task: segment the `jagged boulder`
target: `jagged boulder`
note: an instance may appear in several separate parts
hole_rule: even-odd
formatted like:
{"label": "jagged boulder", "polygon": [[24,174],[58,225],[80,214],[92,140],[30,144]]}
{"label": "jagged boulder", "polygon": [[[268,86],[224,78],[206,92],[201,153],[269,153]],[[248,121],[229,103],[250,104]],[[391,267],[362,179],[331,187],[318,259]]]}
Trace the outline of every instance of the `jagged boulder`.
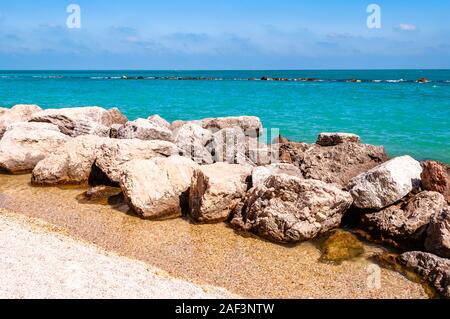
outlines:
{"label": "jagged boulder", "polygon": [[426,161],[422,163],[423,171],[421,175],[422,188],[426,190],[439,192],[445,196],[448,203],[450,203],[450,165],[448,165],[434,161]]}
{"label": "jagged boulder", "polygon": [[56,125],[60,130],[64,134],[74,137],[82,135],[96,135],[104,137],[109,137],[110,133],[110,127],[114,122],[112,113],[105,109],[100,107],[78,107],[75,108],[49,109],[35,113],[30,120],[32,122],[37,122],[50,123]]}
{"label": "jagged boulder", "polygon": [[231,223],[237,228],[251,232],[275,242],[290,243],[308,240],[339,226],[345,212],[351,205],[353,200],[350,194],[340,189],[335,185],[316,180],[305,180],[297,177],[284,174],[272,175],[265,183],[252,188],[247,194],[243,203],[236,208]]}
{"label": "jagged boulder", "polygon": [[189,159],[179,156],[173,156],[166,158],[156,158],[152,160],[133,160],[123,165],[120,177],[120,185],[126,200],[129,204],[140,217],[150,219],[174,217],[179,216],[186,207],[187,201],[187,192],[190,186],[194,170],[197,168],[197,164]]}
{"label": "jagged boulder", "polygon": [[356,143],[343,143],[332,146],[324,147],[317,144],[310,144],[294,142],[288,142],[286,143],[275,144],[271,147],[277,146],[277,150],[272,152],[272,158],[278,154],[280,162],[292,164],[300,168],[305,178],[312,179],[321,180],[328,183],[336,183],[343,187],[347,185],[350,180],[358,175],[371,169],[384,162],[388,159],[383,147]]}
{"label": "jagged boulder", "polygon": [[143,141],[135,139],[131,140],[122,140],[116,139],[104,138],[88,135],[75,138],[65,145],[60,151],[48,156],[36,166],[32,174],[32,183],[42,185],[51,185],[67,183],[72,184],[78,184],[88,182],[89,178],[93,177],[92,183],[97,184],[95,176],[90,176],[94,173],[112,183],[118,183],[120,174],[120,166],[128,161],[135,159],[151,159],[158,156],[165,157],[178,154],[178,148],[172,143],[165,141]]}
{"label": "jagged boulder", "polygon": [[14,123],[21,122],[25,122],[29,121],[34,113],[41,111],[41,108],[37,105],[30,105],[20,104],[14,106],[10,109],[6,108],[2,108],[2,112],[0,112],[0,140],[7,129],[7,127]]}
{"label": "jagged boulder", "polygon": [[345,187],[351,179],[379,165],[387,160],[384,147],[363,144],[351,143],[343,143],[335,146],[324,147],[314,144],[307,147],[303,154],[303,158],[299,164],[305,178],[312,179],[321,180],[328,183],[335,183]]}
{"label": "jagged boulder", "polygon": [[204,129],[200,126],[196,124],[191,123],[187,123],[177,129],[173,132],[175,143],[180,149],[182,151],[182,155],[193,160],[194,161],[199,164],[213,164],[213,158],[211,152],[208,148],[208,146],[212,141],[213,137],[211,131]]}
{"label": "jagged boulder", "polygon": [[361,141],[360,137],[357,135],[349,133],[343,133],[335,132],[333,133],[320,133],[317,140],[316,144],[323,146],[333,146],[344,143],[360,143]]}
{"label": "jagged boulder", "polygon": [[212,148],[214,156],[214,162],[223,162],[231,164],[251,165],[251,163],[247,156],[247,151],[249,147],[249,139],[240,128],[225,128],[213,134]]}
{"label": "jagged boulder", "polygon": [[123,127],[124,124],[114,124],[110,127],[110,131],[109,136],[111,138],[118,138],[118,134],[119,130]]}
{"label": "jagged boulder", "polygon": [[430,284],[431,286],[435,288],[438,293],[445,298],[450,298],[450,259],[441,258],[432,254],[416,251],[412,252],[407,252],[401,255],[397,259],[398,262],[409,271],[415,272],[417,274]]}
{"label": "jagged boulder", "polygon": [[109,179],[114,182],[119,182],[121,171],[121,165],[133,159],[152,159],[156,157],[167,157],[179,154],[179,149],[172,143],[167,141],[157,140],[143,141],[135,139],[129,140],[113,140],[114,142],[107,140],[99,146],[98,155],[95,161],[95,166],[99,168],[102,172],[106,174]]}
{"label": "jagged boulder", "polygon": [[152,140],[162,140],[172,142],[174,141],[172,131],[166,127],[160,126],[148,120],[144,119],[138,119],[132,122],[128,122],[120,128],[118,130],[117,134],[117,138],[122,139],[129,139]]}
{"label": "jagged boulder", "polygon": [[425,191],[411,197],[408,201],[391,206],[380,211],[363,215],[361,222],[361,226],[373,234],[388,240],[392,240],[402,247],[409,247],[421,249],[423,247],[427,228],[434,215],[439,213],[446,204],[444,196],[436,192]]}
{"label": "jagged boulder", "polygon": [[128,118],[123,114],[122,114],[118,108],[112,108],[107,112],[110,114],[112,123],[110,124],[113,125],[122,125],[127,123],[128,122]]}
{"label": "jagged boulder", "polygon": [[54,125],[46,123],[38,123],[20,122],[11,125],[7,128],[2,139],[0,141],[0,168],[4,169],[12,173],[22,173],[31,172],[38,162],[62,147],[70,138],[60,132],[58,128]]}
{"label": "jagged boulder", "polygon": [[99,153],[100,146],[108,139],[93,135],[84,135],[72,139],[63,147],[59,150],[49,155],[37,164],[33,171],[31,180],[33,184],[40,185],[73,184],[78,184],[87,182],[94,163]]}
{"label": "jagged boulder", "polygon": [[171,125],[171,124],[159,115],[157,114],[156,114],[149,117],[148,118],[149,121],[159,126],[164,127],[170,129]]}
{"label": "jagged boulder", "polygon": [[232,211],[244,196],[248,188],[248,179],[251,174],[251,168],[244,166],[234,164],[222,163],[216,163],[214,164],[201,166],[195,170],[191,183],[189,197],[190,215],[196,222],[205,222],[209,223],[222,221],[227,219]]}
{"label": "jagged boulder", "polygon": [[450,207],[448,205],[438,213],[432,216],[427,232],[427,236],[425,242],[425,246],[426,250],[442,257],[450,258]]}
{"label": "jagged boulder", "polygon": [[199,125],[206,129],[216,132],[223,129],[232,128],[238,128],[242,130],[246,136],[250,136],[255,137],[259,136],[262,132],[262,125],[261,121],[258,117],[250,116],[241,116],[237,117],[230,117],[208,118],[203,119],[199,120],[187,121],[174,121],[171,126],[172,130],[174,130],[182,126],[188,122]]}
{"label": "jagged boulder", "polygon": [[279,174],[286,174],[291,176],[295,176],[303,179],[303,175],[298,167],[291,164],[283,163],[275,163],[265,166],[259,166],[254,168],[252,172],[252,185],[253,187],[264,184],[272,175]]}
{"label": "jagged boulder", "polygon": [[395,158],[372,169],[358,176],[351,180],[347,187],[354,199],[354,205],[359,208],[366,209],[381,209],[393,204],[404,197],[413,190],[420,186],[420,177],[422,170],[420,163],[409,156],[404,156]]}
{"label": "jagged boulder", "polygon": [[300,166],[303,161],[306,150],[312,146],[305,143],[299,142],[295,142],[287,141],[289,142],[278,143],[279,153],[279,160],[284,163],[294,164],[292,165]]}

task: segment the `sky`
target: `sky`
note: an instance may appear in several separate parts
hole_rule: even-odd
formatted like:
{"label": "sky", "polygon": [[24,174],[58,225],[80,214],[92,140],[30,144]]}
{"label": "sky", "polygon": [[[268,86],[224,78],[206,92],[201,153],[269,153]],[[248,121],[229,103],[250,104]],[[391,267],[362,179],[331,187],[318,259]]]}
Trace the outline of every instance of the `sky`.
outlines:
{"label": "sky", "polygon": [[[211,69],[218,70],[241,69],[401,69],[450,68],[450,0],[371,0],[367,1],[359,0],[226,0],[121,0],[0,0],[0,69],[119,69],[174,70],[181,69],[196,70]],[[371,4],[377,4],[380,9],[380,28],[369,28],[366,21],[372,12],[368,13],[366,8]],[[69,4],[77,4],[80,9],[80,28],[69,28],[66,21],[73,12],[66,12]]]}

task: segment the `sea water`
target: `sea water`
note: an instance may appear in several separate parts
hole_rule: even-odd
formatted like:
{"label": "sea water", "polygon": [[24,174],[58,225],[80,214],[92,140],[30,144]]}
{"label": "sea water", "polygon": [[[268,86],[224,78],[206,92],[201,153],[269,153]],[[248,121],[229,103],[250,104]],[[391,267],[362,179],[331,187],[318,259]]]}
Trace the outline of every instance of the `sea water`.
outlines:
{"label": "sea water", "polygon": [[[117,107],[131,119],[158,114],[170,121],[178,119],[190,120],[208,117],[250,115],[259,116],[266,128],[278,128],[283,136],[296,141],[314,142],[320,132],[333,131],[351,132],[360,135],[365,143],[384,145],[390,156],[409,154],[420,160],[433,159],[450,163],[450,70],[360,70],[356,71],[0,71],[0,106],[9,107],[20,103],[37,104],[44,108],[55,108],[96,105],[108,108]],[[291,79],[289,81],[261,81],[262,77]],[[417,83],[418,78],[428,78],[430,83]],[[302,78],[316,78],[316,81],[303,81]]]}

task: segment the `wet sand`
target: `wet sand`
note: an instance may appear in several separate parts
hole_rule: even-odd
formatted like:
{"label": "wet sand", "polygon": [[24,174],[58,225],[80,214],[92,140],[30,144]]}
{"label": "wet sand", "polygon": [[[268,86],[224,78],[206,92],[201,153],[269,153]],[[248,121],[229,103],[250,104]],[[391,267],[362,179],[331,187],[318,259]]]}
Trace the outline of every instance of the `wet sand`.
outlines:
{"label": "wet sand", "polygon": [[78,187],[47,188],[33,187],[29,185],[30,175],[14,176],[0,174],[0,212],[12,212],[40,219],[56,226],[58,230],[76,239],[92,243],[103,249],[141,261],[166,271],[169,275],[199,284],[223,287],[233,293],[250,298],[427,298],[427,294],[422,286],[389,269],[381,269],[381,287],[370,289],[367,284],[369,274],[368,267],[374,264],[369,257],[386,250],[379,246],[364,244],[365,253],[356,259],[345,261],[339,265],[319,262],[321,255],[316,242],[308,242],[290,247],[274,244],[252,236],[242,236],[223,223],[212,225],[195,225],[182,218],[162,221],[144,221],[133,215],[118,197],[102,202],[90,203],[83,198],[86,188]]}

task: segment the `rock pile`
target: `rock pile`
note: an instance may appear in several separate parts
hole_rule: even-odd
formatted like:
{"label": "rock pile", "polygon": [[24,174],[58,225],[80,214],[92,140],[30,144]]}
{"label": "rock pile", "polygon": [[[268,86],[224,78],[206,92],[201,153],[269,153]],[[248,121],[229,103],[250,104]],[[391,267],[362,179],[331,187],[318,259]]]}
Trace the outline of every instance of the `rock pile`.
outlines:
{"label": "rock pile", "polygon": [[[420,163],[407,155],[388,160],[383,147],[363,144],[359,136],[346,133],[321,133],[315,144],[298,143],[279,137],[272,143],[265,144],[260,138],[263,128],[259,118],[250,116],[215,118],[170,123],[158,115],[130,121],[116,108],[109,110],[99,107],[73,108],[42,110],[37,105],[18,105],[10,109],[0,109],[0,168],[10,173],[32,173],[31,182],[36,185],[79,184],[87,183],[91,186],[90,197],[106,189],[114,195],[121,191],[128,205],[140,218],[151,219],[175,218],[184,215],[196,223],[228,222],[238,230],[248,232],[277,243],[295,243],[312,239],[339,227],[345,214],[359,213],[359,227],[372,235],[403,249],[416,251],[405,253],[398,258],[399,263],[423,276],[444,296],[449,296],[450,222],[449,196],[450,192],[449,166],[431,161]],[[327,247],[328,254],[339,256],[333,247]],[[360,249],[355,246],[355,253],[360,254]],[[350,250],[343,255],[354,254]]]}

